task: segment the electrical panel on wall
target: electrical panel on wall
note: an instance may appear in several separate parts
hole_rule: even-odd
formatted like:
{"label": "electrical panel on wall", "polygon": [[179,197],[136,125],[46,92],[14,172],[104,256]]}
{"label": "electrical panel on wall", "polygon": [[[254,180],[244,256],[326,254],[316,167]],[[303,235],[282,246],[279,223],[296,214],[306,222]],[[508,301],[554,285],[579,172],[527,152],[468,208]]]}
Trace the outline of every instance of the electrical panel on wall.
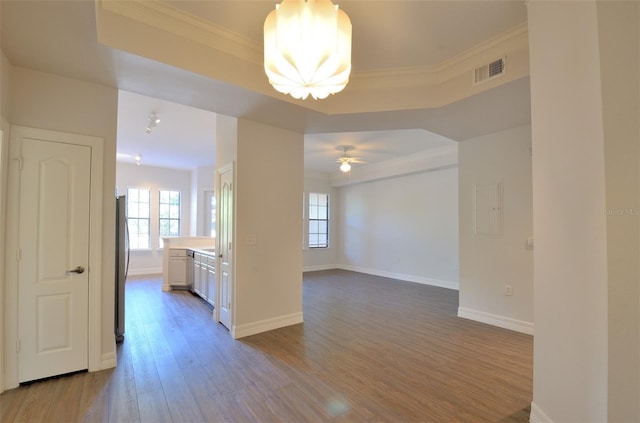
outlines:
{"label": "electrical panel on wall", "polygon": [[503,184],[500,182],[495,184],[474,184],[474,224],[475,234],[479,236],[503,236]]}

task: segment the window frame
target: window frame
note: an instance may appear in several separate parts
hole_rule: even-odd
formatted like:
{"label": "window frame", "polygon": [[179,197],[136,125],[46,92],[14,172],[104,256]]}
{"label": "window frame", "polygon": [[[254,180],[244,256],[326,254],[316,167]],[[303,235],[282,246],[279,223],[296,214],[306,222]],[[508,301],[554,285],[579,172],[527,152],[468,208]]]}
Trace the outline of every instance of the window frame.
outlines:
{"label": "window frame", "polygon": [[[326,249],[330,248],[330,194],[323,192],[309,192],[306,197],[307,203],[305,208],[307,213],[305,234],[306,238],[305,247],[311,250],[320,249]],[[313,196],[324,196],[324,205],[320,198],[314,202]],[[320,241],[322,235],[325,235],[326,242],[322,243]],[[314,234],[317,240],[314,244],[312,241]],[[312,231],[315,222],[316,230]],[[324,225],[324,230],[320,227]],[[324,214],[321,213],[324,208]],[[316,208],[314,211],[312,207]]]}
{"label": "window frame", "polygon": [[[126,193],[126,199],[125,215],[128,223],[129,231],[129,246],[132,251],[144,251],[151,250],[151,188],[145,187],[128,187]],[[146,247],[140,247],[140,236],[145,234],[140,232],[139,228],[141,227],[140,222],[146,221],[147,232],[146,233]],[[140,208],[142,204],[147,204],[147,217],[141,217]],[[148,200],[146,203],[140,201],[140,194],[142,191],[146,191]],[[134,203],[138,207],[134,216],[131,215],[131,207]],[[133,200],[134,197],[132,193],[133,190],[137,191],[136,201]],[[133,229],[137,228],[138,230],[134,233]],[[136,241],[133,243],[134,237]]]}
{"label": "window frame", "polygon": [[[182,227],[181,223],[182,217],[182,194],[180,190],[166,189],[158,189],[158,196],[158,249],[161,250],[164,248],[162,237],[180,236]],[[172,207],[177,204],[172,204],[171,194],[178,194],[178,200],[177,209],[178,217],[171,217]],[[162,227],[163,221],[169,221],[169,234],[163,234]],[[163,204],[169,207],[169,217],[162,217]],[[177,221],[177,233],[171,233],[171,222]],[[169,202],[167,203],[162,201],[163,193],[168,193],[169,197]]]}

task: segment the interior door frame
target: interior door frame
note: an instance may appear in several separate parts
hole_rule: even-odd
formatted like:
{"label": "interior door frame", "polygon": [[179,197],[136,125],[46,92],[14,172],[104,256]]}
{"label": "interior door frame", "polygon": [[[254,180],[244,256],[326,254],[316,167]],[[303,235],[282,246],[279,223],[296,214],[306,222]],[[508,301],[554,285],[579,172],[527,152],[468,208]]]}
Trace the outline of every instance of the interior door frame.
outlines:
{"label": "interior door frame", "polygon": [[5,338],[4,351],[5,389],[11,389],[18,386],[18,353],[17,349],[18,337],[18,268],[17,262],[20,212],[19,207],[21,152],[21,140],[25,138],[91,147],[91,159],[89,248],[88,331],[88,371],[97,371],[103,368],[101,355],[102,315],[101,299],[103,220],[103,160],[104,138],[21,126],[11,126],[10,131],[6,229],[5,272],[4,332]]}
{"label": "interior door frame", "polygon": [[232,261],[231,266],[232,270],[231,285],[232,307],[230,315],[230,326],[229,331],[233,338],[233,329],[236,319],[236,297],[235,293],[236,287],[236,263],[235,258],[236,254],[236,230],[237,218],[235,196],[236,178],[234,161],[232,161],[216,169],[216,177],[214,194],[216,198],[216,271],[215,277],[216,283],[216,305],[214,308],[214,318],[216,322],[220,322],[221,287],[222,275],[220,251],[221,251],[219,238],[221,221],[220,215],[221,175],[231,171],[232,184],[233,208],[232,233]]}

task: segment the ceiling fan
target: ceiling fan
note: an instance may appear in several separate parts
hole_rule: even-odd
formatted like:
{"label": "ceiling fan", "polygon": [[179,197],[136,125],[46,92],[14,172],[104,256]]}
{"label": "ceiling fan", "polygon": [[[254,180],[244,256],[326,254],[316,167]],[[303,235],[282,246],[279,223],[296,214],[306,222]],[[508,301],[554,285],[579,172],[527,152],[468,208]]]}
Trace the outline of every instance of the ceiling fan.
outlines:
{"label": "ceiling fan", "polygon": [[351,163],[366,163],[362,161],[349,155],[350,151],[354,150],[355,146],[346,145],[342,145],[337,147],[337,149],[343,152],[342,156],[336,160],[340,165],[340,170],[345,173],[349,172],[351,169]]}

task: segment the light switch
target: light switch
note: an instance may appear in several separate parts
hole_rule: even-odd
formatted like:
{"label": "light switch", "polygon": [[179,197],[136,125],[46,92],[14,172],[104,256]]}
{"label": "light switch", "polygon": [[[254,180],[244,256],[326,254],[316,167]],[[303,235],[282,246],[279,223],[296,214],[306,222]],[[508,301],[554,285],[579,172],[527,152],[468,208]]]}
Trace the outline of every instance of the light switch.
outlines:
{"label": "light switch", "polygon": [[531,236],[527,238],[527,248],[533,250],[534,246],[534,240],[533,236]]}

